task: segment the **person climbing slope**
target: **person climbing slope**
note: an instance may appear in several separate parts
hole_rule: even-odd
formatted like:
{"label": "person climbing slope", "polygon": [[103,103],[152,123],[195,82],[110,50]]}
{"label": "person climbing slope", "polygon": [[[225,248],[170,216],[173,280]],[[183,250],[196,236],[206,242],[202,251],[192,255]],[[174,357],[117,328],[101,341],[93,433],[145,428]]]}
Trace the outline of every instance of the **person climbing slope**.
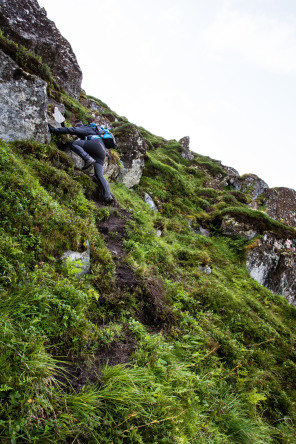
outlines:
{"label": "person climbing slope", "polygon": [[105,145],[102,139],[102,136],[104,132],[102,128],[94,123],[87,125],[83,125],[81,122],[72,127],[65,127],[55,128],[50,125],[48,125],[50,132],[54,134],[69,134],[78,136],[81,140],[74,140],[70,145],[71,150],[81,157],[84,160],[85,164],[82,169],[85,170],[94,164],[95,175],[98,181],[99,185],[103,192],[104,202],[108,204],[113,203],[113,198],[110,191],[109,185],[103,174],[103,166],[106,155],[106,150]]}

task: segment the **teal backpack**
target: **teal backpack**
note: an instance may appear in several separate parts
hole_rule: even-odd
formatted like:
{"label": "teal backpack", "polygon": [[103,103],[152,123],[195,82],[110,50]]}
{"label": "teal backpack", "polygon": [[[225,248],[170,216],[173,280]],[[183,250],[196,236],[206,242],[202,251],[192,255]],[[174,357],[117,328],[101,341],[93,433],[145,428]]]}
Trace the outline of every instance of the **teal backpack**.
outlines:
{"label": "teal backpack", "polygon": [[[117,146],[115,139],[113,135],[108,128],[104,128],[100,126],[93,123],[91,123],[90,126],[95,129],[97,133],[103,141],[104,144],[107,149],[113,148]],[[98,137],[96,136],[91,136],[91,139],[94,138]]]}
{"label": "teal backpack", "polygon": [[113,135],[110,131],[109,129],[100,127],[103,132],[103,134],[101,134],[101,137],[104,143],[105,147],[109,149],[117,146],[115,139]]}

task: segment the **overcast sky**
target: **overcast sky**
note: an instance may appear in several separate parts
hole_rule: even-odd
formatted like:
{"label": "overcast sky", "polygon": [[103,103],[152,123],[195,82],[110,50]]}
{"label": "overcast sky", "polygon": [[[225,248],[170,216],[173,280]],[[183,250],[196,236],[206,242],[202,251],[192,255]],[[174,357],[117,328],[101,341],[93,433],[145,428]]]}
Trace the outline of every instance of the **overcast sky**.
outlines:
{"label": "overcast sky", "polygon": [[265,180],[270,187],[283,186],[296,189],[295,161],[296,135],[296,92],[295,85],[296,63],[296,0],[77,0],[38,0],[40,5],[45,7],[49,17],[71,44],[83,73],[83,87],[87,93],[104,101],[116,112],[152,132],[168,139],[179,139],[184,136],[190,136],[190,147],[192,151],[220,160],[224,164],[237,169],[240,174],[253,173]]}

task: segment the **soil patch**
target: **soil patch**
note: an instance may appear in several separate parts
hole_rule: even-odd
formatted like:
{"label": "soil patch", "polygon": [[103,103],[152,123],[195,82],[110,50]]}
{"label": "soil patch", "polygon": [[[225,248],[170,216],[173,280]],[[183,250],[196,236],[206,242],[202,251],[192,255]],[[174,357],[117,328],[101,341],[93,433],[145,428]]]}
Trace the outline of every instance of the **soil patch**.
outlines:
{"label": "soil patch", "polygon": [[125,237],[125,227],[126,221],[130,216],[128,211],[122,208],[118,207],[112,211],[108,220],[98,224],[98,229],[103,235],[104,233],[105,242],[112,255],[116,268],[116,278],[115,285],[118,290],[130,289],[128,290],[135,288],[139,282],[132,268],[126,264],[125,257],[126,259],[126,253],[124,249],[123,244]]}
{"label": "soil patch", "polygon": [[87,360],[77,360],[77,357],[73,358],[69,357],[65,360],[69,361],[61,365],[63,375],[57,376],[57,379],[63,384],[64,390],[72,390],[79,391],[86,385],[100,384],[100,377],[102,370],[105,366],[107,364],[112,366],[120,364],[128,364],[136,347],[136,340],[128,331],[123,341],[119,342],[115,341],[109,344],[105,344],[96,351],[92,360],[88,364]]}

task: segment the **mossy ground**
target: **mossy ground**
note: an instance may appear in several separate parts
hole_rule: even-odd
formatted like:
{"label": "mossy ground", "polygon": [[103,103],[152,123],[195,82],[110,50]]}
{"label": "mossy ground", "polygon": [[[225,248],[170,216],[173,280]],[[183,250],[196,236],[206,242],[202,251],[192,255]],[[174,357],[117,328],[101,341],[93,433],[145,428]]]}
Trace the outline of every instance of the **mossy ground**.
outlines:
{"label": "mossy ground", "polygon": [[[76,173],[68,157],[55,146],[29,142],[1,143],[1,211],[0,241],[1,245],[1,322],[0,389],[1,405],[0,435],[3,442],[166,443],[295,443],[295,328],[296,311],[281,296],[275,295],[249,278],[242,256],[249,243],[242,239],[228,239],[220,234],[216,221],[225,213],[250,218],[267,229],[284,232],[287,228],[245,207],[247,197],[241,193],[207,187],[209,177],[224,176],[220,163],[198,155],[192,160],[182,159],[180,145],[175,141],[166,141],[138,127],[149,144],[143,177],[135,190],[128,190],[121,184],[110,184],[119,207],[99,207],[89,197],[95,195],[95,185],[87,175]],[[105,243],[102,227],[123,214],[121,208],[129,211],[120,235],[115,231],[108,233],[120,242],[121,254],[120,264],[132,270],[135,286],[118,288],[116,261]],[[80,280],[58,260],[66,249],[82,251],[87,238],[91,246],[91,273]],[[108,365],[106,350],[118,351],[124,343],[129,350],[122,361],[118,353],[117,365]],[[82,387],[76,384],[73,368],[82,365],[86,376]],[[143,201],[143,192],[149,192],[160,210],[154,213]],[[201,224],[212,228],[212,237],[199,236],[192,228]],[[68,108],[70,117],[84,110],[72,101]],[[209,275],[203,274],[199,268],[208,264],[213,272]],[[129,123],[123,118],[115,127],[119,130]]]}

